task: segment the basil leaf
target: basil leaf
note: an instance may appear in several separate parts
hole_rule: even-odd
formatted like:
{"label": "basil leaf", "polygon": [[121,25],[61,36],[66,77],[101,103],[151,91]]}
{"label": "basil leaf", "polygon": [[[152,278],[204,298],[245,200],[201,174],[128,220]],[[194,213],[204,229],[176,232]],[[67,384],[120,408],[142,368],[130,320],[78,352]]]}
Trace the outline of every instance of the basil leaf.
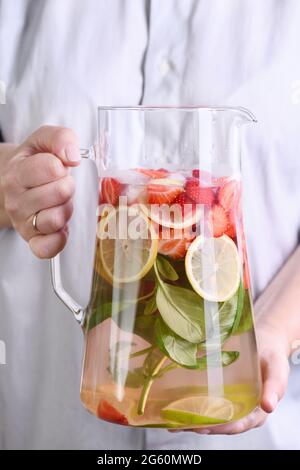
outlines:
{"label": "basil leaf", "polygon": [[144,315],[150,315],[154,313],[157,310],[156,299],[155,295],[151,297],[146,304],[144,310]]}
{"label": "basil leaf", "polygon": [[207,347],[212,349],[220,347],[229,337],[231,335],[233,326],[235,322],[236,317],[240,316],[240,312],[243,307],[244,292],[244,288],[241,282],[239,289],[236,294],[227,301],[223,302],[220,307],[215,314],[212,315],[212,319],[211,332],[207,340]]}
{"label": "basil leaf", "polygon": [[169,261],[165,258],[161,256],[158,256],[156,261],[159,272],[165,280],[175,281],[179,279],[179,277],[176,271]]}
{"label": "basil leaf", "polygon": [[197,345],[183,339],[172,331],[164,322],[160,317],[158,317],[155,324],[155,333],[156,341],[157,345],[162,352],[167,355],[170,359],[183,366],[197,366]]}
{"label": "basil leaf", "polygon": [[194,291],[187,289],[167,284],[160,280],[156,296],[156,301],[158,309],[164,321],[170,329],[182,338],[192,343],[198,343],[204,340],[203,300]]}
{"label": "basil leaf", "polygon": [[146,315],[148,316],[141,315],[140,316],[136,316],[134,325],[133,330],[136,335],[142,338],[146,341],[152,345],[153,344],[155,339],[154,334],[154,328],[156,317],[157,316],[151,315]]}
{"label": "basil leaf", "polygon": [[245,294],[245,290],[243,284],[243,282],[241,282],[238,290],[238,294],[237,309],[236,315],[234,321],[231,332],[231,334],[235,334],[234,333],[237,329],[240,323],[241,318],[243,310],[244,304]]}
{"label": "basil leaf", "polygon": [[244,301],[244,303],[239,323],[236,327],[236,328],[232,330],[232,334],[237,335],[244,333],[252,329],[253,327],[253,319],[252,306],[250,296],[248,291],[246,291]]}
{"label": "basil leaf", "polygon": [[197,358],[197,366],[192,368],[194,368],[199,370],[203,370],[207,368],[207,363],[209,363],[209,367],[219,367],[221,362],[221,365],[223,367],[227,366],[236,361],[239,357],[240,353],[237,351],[222,351],[221,354],[221,361],[220,360],[220,355],[218,354],[213,354],[202,356],[201,358]]}

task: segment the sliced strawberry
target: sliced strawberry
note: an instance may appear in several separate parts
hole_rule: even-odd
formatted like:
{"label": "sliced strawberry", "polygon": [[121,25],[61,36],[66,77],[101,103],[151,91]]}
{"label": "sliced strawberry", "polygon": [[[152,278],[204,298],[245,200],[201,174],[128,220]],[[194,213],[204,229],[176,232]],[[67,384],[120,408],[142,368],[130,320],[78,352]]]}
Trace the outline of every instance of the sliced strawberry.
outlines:
{"label": "sliced strawberry", "polygon": [[185,255],[188,247],[190,243],[186,241],[186,240],[182,238],[183,239],[178,239],[160,240],[158,246],[158,251],[162,254],[170,257],[174,259],[179,259],[184,258]]}
{"label": "sliced strawberry", "polygon": [[191,242],[196,236],[190,227],[189,229],[179,230],[167,229],[163,229],[160,233],[161,238],[158,243],[158,251],[162,254],[170,257],[174,259],[183,259]]}
{"label": "sliced strawberry", "polygon": [[210,212],[209,217],[209,222],[211,225],[214,238],[215,237],[219,237],[226,233],[229,227],[229,220],[227,215],[223,207],[219,205],[214,205]]}
{"label": "sliced strawberry", "polygon": [[102,419],[108,421],[124,425],[128,425],[128,421],[126,417],[126,416],[121,413],[115,408],[106,400],[100,400],[97,410],[97,416]]}
{"label": "sliced strawberry", "polygon": [[229,223],[228,227],[225,233],[231,238],[234,239],[236,236],[236,228],[235,224],[233,224]]}
{"label": "sliced strawberry", "polygon": [[228,212],[232,210],[235,210],[239,203],[240,197],[241,188],[240,186],[240,182],[236,180],[230,180],[220,187],[218,195],[219,204]]}
{"label": "sliced strawberry", "polygon": [[199,181],[191,179],[189,180],[188,180],[185,187],[187,196],[195,202],[199,204],[203,204],[210,205],[214,202],[215,196],[213,188],[209,187],[201,187],[199,183]]}
{"label": "sliced strawberry", "polygon": [[195,203],[190,197],[189,198],[185,192],[182,192],[174,199],[173,204],[178,204],[184,209],[185,206],[188,205],[188,207],[191,206],[195,206]]}
{"label": "sliced strawberry", "polygon": [[205,170],[194,169],[193,171],[192,169],[192,175],[194,179],[200,180],[201,183],[210,184],[214,179],[211,173]]}
{"label": "sliced strawberry", "polygon": [[104,203],[108,203],[113,205],[117,205],[122,189],[122,184],[117,180],[113,178],[106,177],[102,179],[101,188],[101,202]]}
{"label": "sliced strawberry", "polygon": [[187,196],[186,195],[184,192],[182,192],[174,199],[173,204],[179,204],[183,208],[186,203]]}
{"label": "sliced strawberry", "polygon": [[179,194],[180,194],[185,190],[181,187],[177,186],[166,185],[160,184],[148,184],[148,203],[153,204],[172,204]]}
{"label": "sliced strawberry", "polygon": [[167,176],[168,172],[168,171],[164,169],[160,169],[156,170],[139,168],[135,170],[153,179],[165,178]]}

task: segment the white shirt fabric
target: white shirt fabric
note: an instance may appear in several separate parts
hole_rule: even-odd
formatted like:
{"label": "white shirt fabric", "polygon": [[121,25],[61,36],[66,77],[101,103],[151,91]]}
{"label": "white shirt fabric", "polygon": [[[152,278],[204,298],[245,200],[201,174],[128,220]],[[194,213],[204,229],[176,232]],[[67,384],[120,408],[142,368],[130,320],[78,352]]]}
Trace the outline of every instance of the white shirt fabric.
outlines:
{"label": "white shirt fabric", "polygon": [[[298,52],[300,41],[300,2],[296,0],[226,0],[132,0],[124,2],[120,0],[63,0],[22,0],[16,4],[8,0],[0,0],[0,77],[7,85],[7,103],[0,106],[0,126],[5,142],[20,142],[30,133],[43,124],[63,125],[73,128],[79,136],[82,146],[89,146],[95,138],[97,105],[172,104],[238,105],[250,108],[259,119],[259,125],[245,133],[243,170],[248,248],[255,296],[262,291],[297,245],[300,227],[299,140],[300,106],[293,97],[293,84],[300,79]],[[300,449],[299,433],[300,395],[299,367],[293,365],[287,395],[264,427],[239,436],[201,436],[191,433],[171,434],[164,430],[127,429],[99,421],[87,413],[80,404],[79,387],[83,336],[70,313],[53,294],[50,281],[49,263],[35,259],[24,241],[12,230],[0,230],[0,340],[6,341],[7,365],[0,365],[0,449],[11,449]],[[78,172],[78,201],[86,195],[88,170],[82,165]],[[80,260],[76,260],[73,275],[80,286]],[[82,208],[78,217],[88,217]]]}

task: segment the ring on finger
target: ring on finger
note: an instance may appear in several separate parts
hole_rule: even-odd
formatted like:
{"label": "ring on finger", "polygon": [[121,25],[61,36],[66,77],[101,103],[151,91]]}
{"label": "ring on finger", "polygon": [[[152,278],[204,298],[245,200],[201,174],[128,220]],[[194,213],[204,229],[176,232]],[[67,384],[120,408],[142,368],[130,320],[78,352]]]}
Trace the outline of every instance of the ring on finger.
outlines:
{"label": "ring on finger", "polygon": [[32,224],[34,231],[40,233],[40,232],[37,226],[37,219],[39,212],[40,211],[36,212],[33,216],[32,220]]}

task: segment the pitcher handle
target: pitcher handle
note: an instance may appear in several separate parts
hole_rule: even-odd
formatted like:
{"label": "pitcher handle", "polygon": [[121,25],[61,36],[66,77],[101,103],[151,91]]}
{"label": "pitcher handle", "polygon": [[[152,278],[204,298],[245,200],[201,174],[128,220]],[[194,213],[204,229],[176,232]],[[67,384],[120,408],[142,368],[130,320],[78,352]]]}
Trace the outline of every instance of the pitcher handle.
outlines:
{"label": "pitcher handle", "polygon": [[[85,312],[85,308],[75,301],[69,293],[64,289],[61,277],[61,271],[60,254],[58,254],[50,260],[51,272],[51,279],[53,288],[55,293],[58,297],[72,312],[77,322],[82,326],[84,322]],[[94,159],[94,149],[80,149],[80,154],[81,158],[88,159]]]}

